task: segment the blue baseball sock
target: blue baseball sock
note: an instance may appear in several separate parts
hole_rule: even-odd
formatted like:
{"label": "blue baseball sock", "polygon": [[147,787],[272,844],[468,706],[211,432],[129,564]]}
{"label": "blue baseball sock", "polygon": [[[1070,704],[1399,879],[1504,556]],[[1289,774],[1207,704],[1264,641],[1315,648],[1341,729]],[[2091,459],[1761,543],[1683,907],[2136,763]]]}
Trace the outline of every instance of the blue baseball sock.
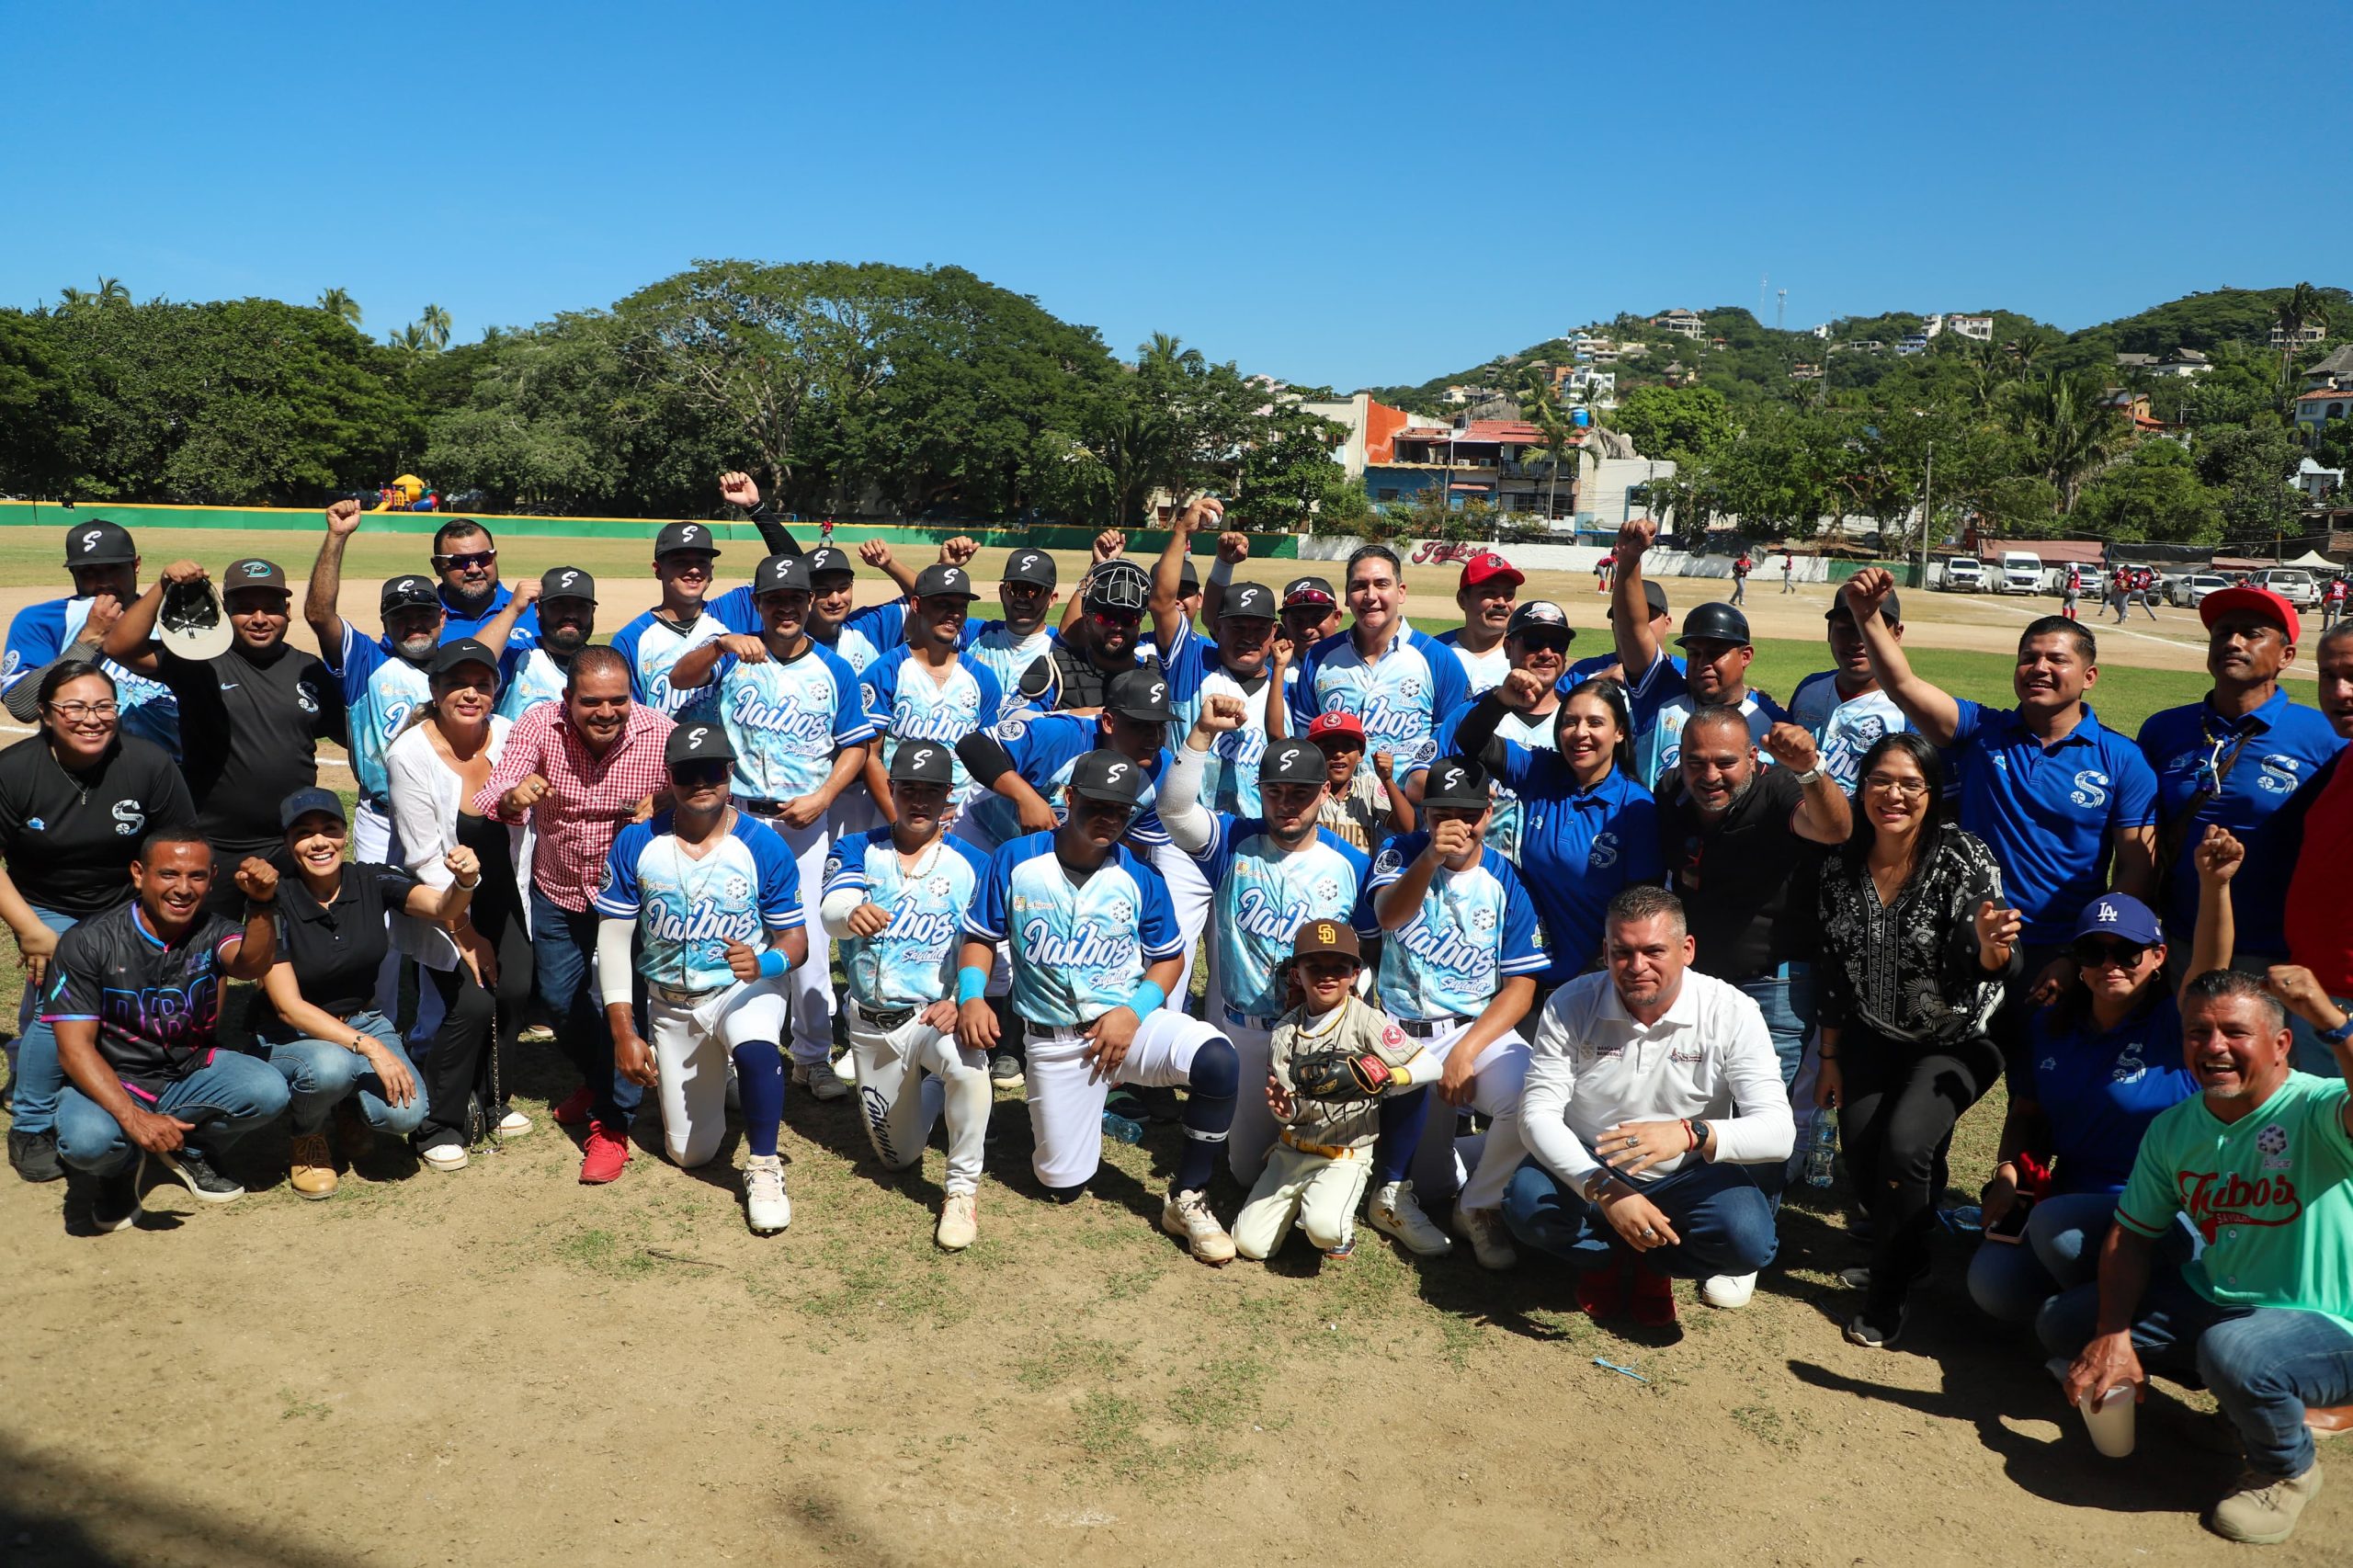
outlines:
{"label": "blue baseball sock", "polygon": [[1182,1119],[1184,1142],[1174,1178],[1174,1188],[1179,1191],[1206,1189],[1218,1152],[1226,1142],[1234,1112],[1240,1070],[1238,1054],[1229,1041],[1219,1036],[1203,1043],[1195,1054],[1188,1075],[1188,1093]]}
{"label": "blue baseball sock", "polygon": [[776,1042],[748,1041],[735,1045],[732,1053],[737,1071],[741,1108],[749,1153],[757,1157],[776,1154],[787,1081],[782,1054]]}
{"label": "blue baseball sock", "polygon": [[1376,1146],[1373,1184],[1376,1187],[1405,1179],[1421,1141],[1432,1096],[1427,1085],[1381,1100],[1378,1112],[1380,1130]]}

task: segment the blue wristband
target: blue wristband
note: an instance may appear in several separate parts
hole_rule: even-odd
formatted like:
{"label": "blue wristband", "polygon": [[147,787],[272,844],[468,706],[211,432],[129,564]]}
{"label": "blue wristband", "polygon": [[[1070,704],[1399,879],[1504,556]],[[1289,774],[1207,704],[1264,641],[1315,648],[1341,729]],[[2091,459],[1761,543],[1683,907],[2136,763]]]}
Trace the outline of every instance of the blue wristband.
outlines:
{"label": "blue wristband", "polygon": [[1127,1005],[1136,1015],[1140,1020],[1146,1018],[1154,1012],[1161,1008],[1167,999],[1165,990],[1146,979],[1133,992]]}
{"label": "blue wristband", "polygon": [[989,977],[986,971],[972,965],[960,968],[958,978],[958,1006],[981,998],[984,995]]}
{"label": "blue wristband", "polygon": [[780,950],[772,948],[762,951],[758,960],[759,975],[766,980],[779,977],[787,972],[789,966],[786,955]]}

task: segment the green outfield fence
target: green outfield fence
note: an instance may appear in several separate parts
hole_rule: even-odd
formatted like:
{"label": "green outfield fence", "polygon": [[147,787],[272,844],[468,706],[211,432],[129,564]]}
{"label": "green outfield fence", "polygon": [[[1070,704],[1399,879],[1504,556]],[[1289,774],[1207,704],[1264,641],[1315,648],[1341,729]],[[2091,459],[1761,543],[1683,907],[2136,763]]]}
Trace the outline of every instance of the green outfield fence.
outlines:
{"label": "green outfield fence", "polygon": [[[0,527],[63,528],[100,517],[132,530],[193,528],[273,530],[317,534],[323,528],[324,508],[226,507],[78,501],[70,509],[53,501],[0,501]],[[670,519],[369,511],[365,524],[369,532],[429,535],[454,515],[479,519],[497,536],[653,539]],[[879,540],[892,543],[936,542],[964,534],[986,547],[1017,547],[1084,551],[1091,547],[1097,530],[1074,525],[1042,525],[1010,528],[837,523],[833,539],[838,543]],[[1253,535],[1251,551],[1255,558],[1296,559],[1297,539],[1290,535]],[[707,524],[721,542],[759,543],[759,531],[749,522],[717,521]],[[1128,535],[1131,553],[1157,552],[1169,537],[1165,530],[1131,530]],[[804,542],[814,542],[816,523],[799,520],[789,525]]]}

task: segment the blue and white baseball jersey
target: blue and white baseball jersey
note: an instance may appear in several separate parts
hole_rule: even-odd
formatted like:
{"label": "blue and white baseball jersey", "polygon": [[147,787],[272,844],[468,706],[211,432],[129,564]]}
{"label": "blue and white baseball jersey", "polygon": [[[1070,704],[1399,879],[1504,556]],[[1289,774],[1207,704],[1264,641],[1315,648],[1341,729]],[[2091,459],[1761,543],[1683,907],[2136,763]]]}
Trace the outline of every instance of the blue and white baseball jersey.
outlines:
{"label": "blue and white baseball jersey", "polygon": [[[830,641],[821,640],[848,664],[853,672],[860,675],[891,650],[904,645],[905,600],[898,599],[856,610],[846,618]],[[751,629],[756,632],[761,629],[756,624]]]}
{"label": "blue and white baseball jersey", "polygon": [[1002,619],[982,622],[967,619],[961,645],[965,653],[995,674],[1008,705],[1017,701],[1023,677],[1032,665],[1042,660],[1046,663],[1051,690],[1054,631],[1046,625],[1025,637],[1015,634]]}
{"label": "blue and white baseball jersey", "polygon": [[1439,633],[1437,640],[1453,652],[1462,665],[1468,686],[1468,697],[1473,700],[1500,685],[1510,667],[1507,654],[1501,641],[1483,653],[1475,653],[1463,647],[1461,642],[1461,628],[1457,628]]}
{"label": "blue and white baseball jersey", "polygon": [[1156,869],[1121,845],[1081,883],[1074,879],[1054,855],[1052,834],[1040,833],[1011,840],[995,852],[977,890],[963,929],[973,940],[1008,944],[1012,979],[1010,1000],[1016,1014],[1032,1025],[1066,1029],[1078,1028],[1129,1002],[1151,963],[1182,954],[1184,944],[1165,883]]}
{"label": "blue and white baseball jersey", "polygon": [[1884,735],[1911,730],[1911,722],[1887,694],[1876,687],[1851,699],[1839,697],[1836,671],[1825,671],[1806,677],[1794,691],[1787,710],[1790,721],[1806,729],[1815,738],[1822,768],[1850,796],[1858,788],[1861,757]]}
{"label": "blue and white baseball jersey", "polygon": [[567,683],[567,672],[540,646],[533,645],[517,659],[510,660],[513,665],[495,711],[511,722],[540,704],[563,698]]}
{"label": "blue and white baseball jersey", "polygon": [[[1671,674],[1665,660],[1658,660],[1629,692],[1630,715],[1635,731],[1634,752],[1637,773],[1644,785],[1654,788],[1660,778],[1673,772],[1679,764],[1679,737],[1686,722],[1702,705],[1689,697],[1683,679]],[[1786,718],[1786,713],[1771,697],[1752,687],[1746,689],[1738,708],[1747,721],[1752,741],[1761,741],[1773,724]],[[1770,758],[1759,758],[1768,766]]]}
{"label": "blue and white baseball jersey", "polygon": [[724,954],[730,937],[759,949],[768,945],[765,932],[786,931],[804,925],[796,862],[781,838],[764,824],[737,812],[724,837],[699,859],[687,854],[675,835],[673,813],[664,812],[645,823],[626,825],[617,835],[593,906],[601,916],[638,921],[642,943],[637,971],[651,982],[682,991],[710,991],[736,983]]}
{"label": "blue and white baseball jersey", "polygon": [[[1015,773],[1053,806],[1059,821],[1067,818],[1063,791],[1080,757],[1102,745],[1100,726],[1096,716],[1054,713],[1039,715],[1024,714],[1006,719],[988,731],[1012,758]],[[1145,765],[1146,783],[1137,813],[1132,817],[1124,841],[1149,851],[1169,842],[1167,832],[1156,815],[1156,787],[1174,760],[1165,747]],[[977,792],[969,810],[974,831],[986,834],[991,844],[1000,844],[1021,834],[1017,806],[993,790]]]}
{"label": "blue and white baseball jersey", "polygon": [[[861,689],[868,718],[883,740],[882,762],[887,766],[902,741],[915,739],[937,741],[950,748],[970,733],[996,725],[1001,716],[1002,692],[994,674],[969,654],[961,654],[942,679],[936,679],[926,666],[912,660],[912,651],[904,644],[886,653],[860,675]],[[961,760],[954,761],[951,799],[969,789],[971,780]]]}
{"label": "blue and white baseball jersey", "polygon": [[425,669],[392,652],[385,641],[363,637],[349,620],[343,621],[343,639],[335,657],[325,661],[341,682],[349,721],[350,761],[361,798],[381,802],[389,791],[383,752],[416,708],[430,702],[430,682]]}
{"label": "blue and white baseball jersey", "polygon": [[843,937],[839,950],[849,994],[854,1000],[876,1012],[926,1006],[952,995],[967,915],[988,864],[987,852],[957,837],[938,840],[911,870],[903,868],[892,828],[883,826],[835,844],[826,862],[822,887],[824,897],[847,890],[889,912],[891,923],[877,936]]}
{"label": "blue and white baseball jersey", "polygon": [[[52,663],[81,637],[92,601],[85,598],[63,598],[28,606],[11,620],[0,663],[0,692],[6,692],[38,670]],[[111,660],[101,658],[98,665],[115,680],[119,732],[151,741],[176,757],[180,753],[177,698],[163,682],[135,673]]]}
{"label": "blue and white baseball jersey", "polygon": [[1342,710],[1358,715],[1367,733],[1365,768],[1373,752],[1389,751],[1398,776],[1434,759],[1438,722],[1467,702],[1467,682],[1461,662],[1450,648],[1402,622],[1388,649],[1376,660],[1367,661],[1346,630],[1312,646],[1301,663],[1299,683],[1290,693],[1293,728],[1302,736],[1317,713]]}
{"label": "blue and white baseball jersey", "polygon": [[1262,808],[1257,775],[1267,746],[1266,717],[1267,673],[1246,681],[1223,666],[1214,642],[1199,634],[1189,621],[1181,623],[1172,646],[1162,651],[1162,665],[1169,684],[1169,699],[1177,717],[1171,722],[1168,746],[1182,745],[1211,695],[1233,697],[1243,702],[1244,722],[1240,729],[1218,734],[1205,762],[1199,801],[1209,810],[1246,817],[1258,815]]}
{"label": "blue and white baseball jersey", "polygon": [[758,629],[730,626],[707,605],[692,624],[682,630],[649,610],[633,619],[614,636],[611,646],[628,662],[632,699],[674,720],[710,722],[716,719],[717,688],[712,685],[683,689],[673,687],[669,676],[678,659],[689,651],[721,636],[739,631],[756,635]]}
{"label": "blue and white baseball jersey", "polygon": [[837,652],[812,642],[801,656],[787,662],[773,657],[757,664],[741,663],[732,654],[722,654],[716,668],[719,718],[736,755],[732,784],[738,798],[780,802],[809,794],[826,781],[840,748],[870,739],[875,731],[864,709],[857,676]]}
{"label": "blue and white baseball jersey", "polygon": [[1459,872],[1441,868],[1434,874],[1415,917],[1400,930],[1383,933],[1371,907],[1375,894],[1397,880],[1428,843],[1427,833],[1392,836],[1375,858],[1358,917],[1359,933],[1382,938],[1377,986],[1384,1008],[1394,1017],[1406,1020],[1474,1017],[1483,1010],[1507,977],[1541,974],[1550,965],[1532,903],[1509,863],[1483,854],[1478,864]]}
{"label": "blue and white baseball jersey", "polygon": [[1277,846],[1263,820],[1213,812],[1209,844],[1193,857],[1213,891],[1211,916],[1212,967],[1224,1006],[1247,1015],[1274,1019],[1287,1010],[1285,993],[1277,974],[1290,955],[1299,926],[1307,919],[1354,920],[1370,868],[1367,856],[1326,828],[1298,850],[1287,853]]}

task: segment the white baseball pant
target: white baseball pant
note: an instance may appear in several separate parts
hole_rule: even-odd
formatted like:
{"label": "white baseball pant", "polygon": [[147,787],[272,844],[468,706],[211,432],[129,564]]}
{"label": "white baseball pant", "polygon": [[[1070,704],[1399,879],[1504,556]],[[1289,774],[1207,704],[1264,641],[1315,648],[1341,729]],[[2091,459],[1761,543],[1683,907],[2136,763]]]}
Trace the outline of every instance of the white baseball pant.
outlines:
{"label": "white baseball pant", "polygon": [[1372,1150],[1353,1151],[1346,1158],[1312,1153],[1279,1142],[1265,1157],[1265,1167],[1236,1218],[1232,1233],[1238,1256],[1260,1261],[1278,1252],[1296,1221],[1313,1245],[1326,1251],[1347,1245],[1353,1234],[1354,1217],[1370,1175]]}
{"label": "white baseball pant", "polygon": [[828,939],[813,917],[833,839],[832,823],[824,818],[805,828],[794,829],[773,818],[759,818],[781,836],[797,865],[801,903],[808,915],[809,957],[783,978],[790,1006],[791,1038],[788,1053],[794,1063],[814,1065],[828,1062],[832,1055],[834,1004]]}
{"label": "white baseball pant", "polygon": [[[1475,1065],[1471,1108],[1491,1119],[1473,1168],[1465,1181],[1453,1134],[1458,1108],[1441,1098],[1434,1084],[1429,1092],[1427,1120],[1409,1173],[1418,1198],[1427,1200],[1458,1191],[1464,1208],[1489,1209],[1500,1207],[1506,1183],[1528,1152],[1520,1131],[1520,1104],[1530,1052],[1517,1030],[1505,1032],[1482,1051]],[[1420,1043],[1433,1059],[1443,1064],[1471,1020],[1463,1019]]]}
{"label": "white baseball pant", "polygon": [[872,1028],[855,1004],[847,1006],[848,1039],[865,1125],[875,1153],[887,1168],[899,1171],[917,1164],[935,1123],[945,1111],[949,1142],[945,1189],[949,1194],[976,1192],[982,1170],[984,1142],[993,1098],[985,1052],[960,1048],[952,1037],[914,1017],[888,1032]]}
{"label": "white baseball pant", "polygon": [[1025,1091],[1034,1138],[1033,1172],[1043,1186],[1065,1189],[1085,1184],[1100,1166],[1102,1144],[1101,1120],[1108,1093],[1115,1085],[1168,1087],[1187,1085],[1195,1055],[1205,1042],[1226,1037],[1223,1030],[1180,1013],[1162,1007],[1143,1020],[1127,1055],[1114,1074],[1101,1076],[1083,1057],[1091,1040],[1073,1029],[1029,1024]]}
{"label": "white baseball pant", "polygon": [[1271,1068],[1271,1021],[1236,1013],[1213,1001],[1210,1010],[1221,1031],[1236,1051],[1239,1067],[1235,1109],[1228,1140],[1229,1168],[1236,1182],[1247,1187],[1258,1180],[1282,1129],[1267,1103],[1266,1085]]}
{"label": "white baseball pant", "polygon": [[1178,984],[1174,988],[1165,1006],[1183,1012],[1192,983],[1197,953],[1202,939],[1211,909],[1212,891],[1199,865],[1172,843],[1154,846],[1148,858],[1166,883],[1177,927],[1184,939],[1183,965]]}
{"label": "white baseball pant", "polygon": [[676,1165],[689,1168],[705,1164],[716,1155],[725,1132],[727,1083],[733,1047],[748,1042],[778,1042],[787,1021],[787,997],[782,978],[734,983],[688,1006],[668,1002],[657,994],[649,994],[646,1005],[647,1034],[657,1068],[665,1153]]}

